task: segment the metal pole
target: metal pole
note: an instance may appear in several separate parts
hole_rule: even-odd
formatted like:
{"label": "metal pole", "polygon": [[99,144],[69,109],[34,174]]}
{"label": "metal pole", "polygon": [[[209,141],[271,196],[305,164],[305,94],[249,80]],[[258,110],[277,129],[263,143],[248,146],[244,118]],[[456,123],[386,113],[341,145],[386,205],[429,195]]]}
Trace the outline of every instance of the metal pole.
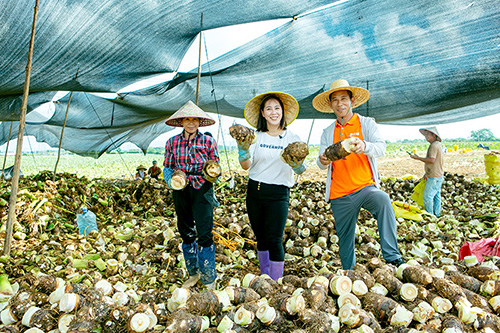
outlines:
{"label": "metal pole", "polygon": [[310,139],[314,124],[315,120],[316,119],[313,119],[311,124],[310,131],[308,137],[307,142],[308,146],[309,144]]}
{"label": "metal pole", "polygon": [[199,97],[200,80],[201,76],[201,59],[202,43],[203,33],[202,35],[203,27],[203,12],[201,15],[201,25],[199,39],[199,55],[198,72],[197,77],[196,96],[196,100],[195,104],[198,105]]}
{"label": "metal pole", "polygon": [[[366,103],[366,116],[369,117],[369,99]],[[369,92],[369,80],[367,80],[366,84],[367,88],[366,88]]]}
{"label": "metal pole", "polygon": [[[312,132],[315,120],[316,119],[313,119],[311,125],[307,141],[307,145],[309,145],[309,143]],[[296,175],[295,182],[297,183],[300,178],[301,175]]]}
{"label": "metal pole", "polygon": [[16,206],[18,187],[22,149],[22,144],[25,126],[25,121],[27,110],[27,106],[31,71],[35,33],[36,22],[39,5],[39,0],[35,0],[34,14],[29,49],[28,62],[26,68],[25,82],[23,92],[23,97],[21,111],[17,144],[14,167],[11,186],[11,192],[9,200],[9,206],[5,237],[3,252],[3,255],[10,256],[12,233],[13,225],[16,215],[15,217]]}
{"label": "metal pole", "polygon": [[13,121],[11,121],[9,133],[8,138],[6,145],[6,151],[5,153],[1,177],[4,178],[4,173],[6,162],[9,146],[13,124]]}

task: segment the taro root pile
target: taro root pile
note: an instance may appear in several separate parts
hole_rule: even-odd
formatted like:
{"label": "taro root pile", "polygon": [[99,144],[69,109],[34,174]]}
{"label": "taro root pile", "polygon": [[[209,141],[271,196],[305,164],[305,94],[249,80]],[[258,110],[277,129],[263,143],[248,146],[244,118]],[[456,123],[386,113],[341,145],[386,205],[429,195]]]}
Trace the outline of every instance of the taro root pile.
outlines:
{"label": "taro root pile", "polygon": [[[188,290],[180,287],[187,277],[180,247],[181,241],[175,226],[175,214],[171,193],[164,182],[153,180],[90,180],[70,174],[58,174],[54,183],[50,171],[20,180],[10,257],[0,257],[0,332],[339,332],[500,332],[500,264],[497,257],[487,257],[482,265],[458,260],[458,251],[463,242],[498,237],[500,189],[447,173],[443,189],[443,215],[440,219],[424,214],[422,223],[398,217],[398,237],[400,249],[407,263],[398,267],[387,265],[381,257],[376,220],[366,211],[360,212],[356,241],[357,267],[351,271],[342,271],[338,255],[337,239],[330,207],[323,200],[325,183],[302,180],[291,190],[290,209],[284,239],[286,255],[284,277],[277,282],[259,274],[253,233],[249,225],[245,207],[246,177],[234,175],[234,189],[226,177],[215,183],[215,192],[220,206],[214,209],[214,239],[217,244],[216,265],[219,277],[216,290],[210,292],[200,284]],[[417,179],[385,179],[381,185],[394,201],[408,202]],[[75,219],[83,205],[96,214],[99,232],[92,232],[87,236],[79,235]],[[3,247],[7,217],[10,183],[2,180],[0,187],[1,242]]]}

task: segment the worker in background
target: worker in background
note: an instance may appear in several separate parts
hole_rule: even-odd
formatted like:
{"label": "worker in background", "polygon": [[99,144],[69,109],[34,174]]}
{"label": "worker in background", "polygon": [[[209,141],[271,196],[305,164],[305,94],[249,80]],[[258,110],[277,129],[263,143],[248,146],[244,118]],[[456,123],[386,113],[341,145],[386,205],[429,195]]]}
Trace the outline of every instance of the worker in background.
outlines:
{"label": "worker in background", "polygon": [[145,179],[147,175],[147,171],[146,173],[147,168],[143,165],[142,164],[138,166],[136,170],[137,171],[135,177],[136,181],[138,179]]}
{"label": "worker in background", "polygon": [[152,161],[152,166],[148,169],[148,173],[151,178],[153,178],[158,179],[160,174],[162,173],[162,171],[157,165],[157,161],[155,160]]}
{"label": "worker in background", "polygon": [[435,126],[431,127],[418,129],[420,132],[430,144],[425,157],[420,157],[415,154],[410,154],[410,158],[424,162],[424,166],[426,183],[423,195],[424,209],[439,218],[441,214],[441,189],[444,179],[443,162],[444,164],[443,152],[441,144],[441,138]]}

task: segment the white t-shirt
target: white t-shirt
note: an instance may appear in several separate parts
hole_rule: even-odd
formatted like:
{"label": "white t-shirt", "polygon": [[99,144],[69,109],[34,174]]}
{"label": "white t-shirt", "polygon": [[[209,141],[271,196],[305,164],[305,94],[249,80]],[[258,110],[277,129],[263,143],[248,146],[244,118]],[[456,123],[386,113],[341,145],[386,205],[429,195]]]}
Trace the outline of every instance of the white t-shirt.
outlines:
{"label": "white t-shirt", "polygon": [[249,169],[249,178],[255,181],[269,184],[284,185],[288,187],[292,187],[294,183],[294,173],[291,167],[280,159],[280,152],[291,143],[301,141],[299,136],[287,130],[280,136],[271,136],[265,132],[256,132],[258,141],[249,148],[251,156],[251,165]]}

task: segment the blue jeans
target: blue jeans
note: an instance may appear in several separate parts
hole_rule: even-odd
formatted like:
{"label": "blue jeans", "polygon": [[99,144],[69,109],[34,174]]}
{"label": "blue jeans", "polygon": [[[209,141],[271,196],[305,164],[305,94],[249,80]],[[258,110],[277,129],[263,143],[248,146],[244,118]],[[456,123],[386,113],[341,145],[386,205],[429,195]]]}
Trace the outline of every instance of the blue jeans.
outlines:
{"label": "blue jeans", "polygon": [[441,205],[441,189],[444,178],[444,176],[439,177],[427,177],[426,185],[423,193],[423,197],[424,207],[427,212],[432,214],[436,216],[436,217],[440,217]]}

